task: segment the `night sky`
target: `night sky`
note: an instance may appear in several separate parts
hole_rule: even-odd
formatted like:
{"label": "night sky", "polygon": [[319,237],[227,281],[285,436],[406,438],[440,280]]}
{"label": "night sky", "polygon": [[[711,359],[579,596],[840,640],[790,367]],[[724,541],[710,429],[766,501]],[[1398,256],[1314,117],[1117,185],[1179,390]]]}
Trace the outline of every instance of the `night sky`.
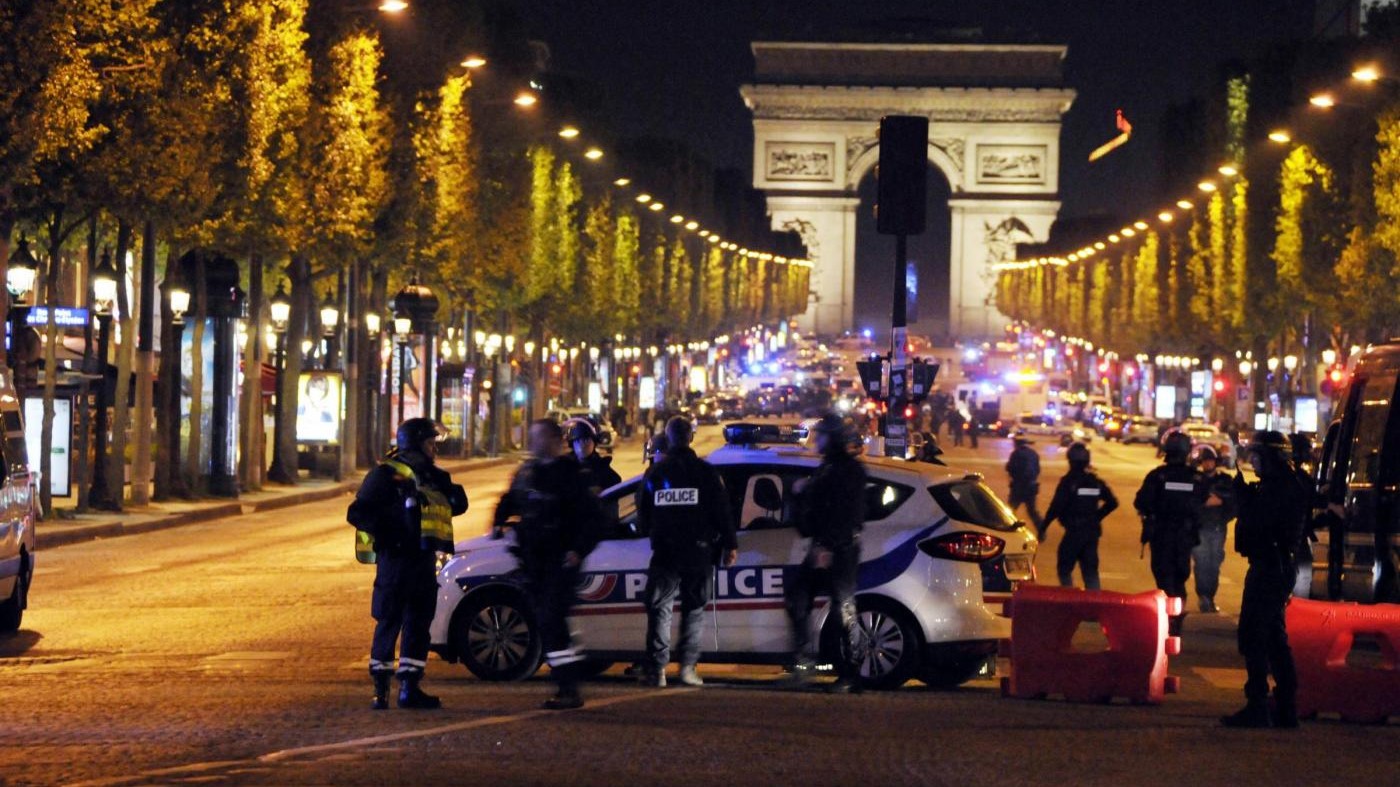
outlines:
{"label": "night sky", "polygon": [[[1309,35],[1313,12],[1310,0],[987,0],[951,2],[896,0],[748,0],[538,0],[521,5],[534,35],[550,45],[552,68],[594,83],[602,91],[608,112],[632,133],[680,140],[719,166],[750,168],[751,124],[737,88],[752,78],[753,61],[748,42],[757,39],[822,40],[900,31],[916,40],[937,29],[982,27],[985,40],[1068,44],[1066,83],[1080,94],[1064,123],[1061,177],[1065,216],[1154,208],[1160,199],[1153,188],[1159,164],[1157,124],[1165,106],[1205,92],[1221,62],[1246,57],[1271,42]],[[1135,126],[1132,143],[1091,166],[1086,160],[1088,152],[1114,135],[1113,111],[1121,107]]]}

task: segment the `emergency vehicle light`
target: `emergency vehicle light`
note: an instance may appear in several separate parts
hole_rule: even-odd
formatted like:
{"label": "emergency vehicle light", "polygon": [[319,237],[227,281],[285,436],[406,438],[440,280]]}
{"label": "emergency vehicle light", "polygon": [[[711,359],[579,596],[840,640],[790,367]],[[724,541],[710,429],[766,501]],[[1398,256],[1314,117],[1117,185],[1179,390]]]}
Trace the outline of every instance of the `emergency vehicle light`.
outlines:
{"label": "emergency vehicle light", "polygon": [[795,444],[803,442],[808,437],[808,429],[803,426],[760,424],[741,422],[726,425],[723,431],[725,442],[729,445]]}

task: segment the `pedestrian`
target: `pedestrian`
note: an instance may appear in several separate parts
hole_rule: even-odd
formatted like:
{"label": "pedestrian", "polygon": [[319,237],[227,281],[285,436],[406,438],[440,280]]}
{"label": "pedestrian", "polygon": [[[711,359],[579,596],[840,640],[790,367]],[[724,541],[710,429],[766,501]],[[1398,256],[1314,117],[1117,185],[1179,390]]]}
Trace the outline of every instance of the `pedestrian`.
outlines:
{"label": "pedestrian", "polygon": [[796,482],[794,489],[798,496],[798,533],[811,539],[807,553],[786,590],[786,604],[792,630],[792,682],[800,684],[809,678],[815,665],[809,652],[811,611],[815,597],[824,593],[830,597],[830,607],[839,617],[841,650],[837,660],[838,679],[830,689],[841,694],[858,689],[860,651],[855,598],[860,558],[860,537],[865,517],[866,471],[856,457],[860,441],[850,424],[833,412],[822,416],[814,428],[816,448],[823,459],[810,478]]}
{"label": "pedestrian", "polygon": [[[1248,448],[1250,461],[1259,480],[1249,484],[1238,471],[1234,479],[1239,506],[1239,520],[1236,527],[1235,550],[1248,560],[1238,626],[1238,646],[1246,665],[1245,708],[1221,720],[1226,727],[1269,727],[1292,728],[1298,726],[1296,703],[1297,678],[1286,629],[1285,611],[1295,583],[1297,551],[1302,542],[1311,494],[1292,467],[1290,442],[1278,431],[1257,432]],[[1275,680],[1273,709],[1268,703],[1270,673]]]}
{"label": "pedestrian", "polygon": [[948,421],[949,429],[952,434],[954,448],[963,446],[965,419],[961,410],[955,408],[950,414]]}
{"label": "pedestrian", "polygon": [[1112,490],[1090,468],[1091,452],[1083,443],[1075,442],[1066,450],[1070,471],[1060,480],[1045,516],[1040,536],[1043,542],[1047,530],[1054,521],[1060,521],[1065,530],[1057,552],[1057,571],[1060,584],[1065,587],[1073,587],[1073,570],[1077,562],[1086,590],[1100,590],[1098,543],[1102,534],[1102,521],[1120,505]]}
{"label": "pedestrian", "polygon": [[705,608],[711,599],[716,565],[732,566],[737,557],[737,540],[728,498],[720,474],[690,448],[694,429],[687,418],[676,415],[667,422],[665,432],[669,446],[665,455],[647,471],[638,493],[637,513],[643,532],[648,532],[653,550],[646,587],[647,621],[646,650],[649,662],[641,678],[643,684],[663,688],[666,684],[665,669],[670,660],[673,605],[679,593],[681,606],[680,636],[677,645],[681,662],[680,681],[687,686],[704,685],[696,670],[701,648],[701,633]]}
{"label": "pedestrian", "polygon": [[1209,445],[1199,447],[1196,455],[1197,469],[1200,475],[1197,492],[1201,495],[1199,542],[1192,550],[1195,588],[1200,612],[1211,614],[1220,611],[1215,603],[1220,571],[1225,555],[1225,541],[1229,523],[1237,514],[1233,479],[1220,468],[1218,452]]}
{"label": "pedestrian", "polygon": [[1026,506],[1027,515],[1035,529],[1039,532],[1044,531],[1044,522],[1039,512],[1037,500],[1039,489],[1040,463],[1038,455],[1032,447],[1033,441],[1024,436],[1016,436],[1014,440],[1014,447],[1005,466],[1010,480],[1010,492],[1008,501],[1013,513],[1022,505]]}
{"label": "pedestrian", "polygon": [[514,519],[515,544],[512,548],[534,605],[534,613],[543,651],[557,688],[555,695],[544,702],[544,709],[563,710],[581,707],[584,703],[578,689],[578,669],[585,656],[573,645],[567,618],[573,603],[581,564],[597,543],[605,520],[597,497],[588,489],[589,479],[577,462],[562,455],[564,434],[561,425],[549,418],[533,421],[528,432],[531,457],[520,467],[496,509],[494,531],[499,534]]}
{"label": "pedestrian", "polygon": [[975,407],[970,409],[964,427],[968,434],[971,448],[976,449],[978,446],[980,427],[980,419]]}
{"label": "pedestrian", "polygon": [[[1134,504],[1143,521],[1141,541],[1151,552],[1151,568],[1157,587],[1172,597],[1181,598],[1184,605],[1185,587],[1191,568],[1191,552],[1198,540],[1200,498],[1198,492],[1198,474],[1187,462],[1192,440],[1182,431],[1173,429],[1163,436],[1160,447],[1165,462],[1149,472],[1135,497]],[[1169,631],[1173,635],[1180,635],[1185,617],[1184,611],[1171,619]]]}
{"label": "pedestrian", "polygon": [[395,449],[367,474],[347,512],[347,521],[372,537],[376,570],[371,609],[376,624],[371,645],[369,669],[374,689],[372,709],[387,709],[396,643],[399,654],[397,674],[400,685],[397,702],[399,708],[433,709],[441,707],[440,699],[421,690],[430,641],[429,628],[434,616],[437,594],[437,552],[454,552],[452,517],[466,512],[469,503],[463,487],[453,483],[449,474],[434,464],[438,442],[447,433],[429,418],[410,418],[398,426]]}

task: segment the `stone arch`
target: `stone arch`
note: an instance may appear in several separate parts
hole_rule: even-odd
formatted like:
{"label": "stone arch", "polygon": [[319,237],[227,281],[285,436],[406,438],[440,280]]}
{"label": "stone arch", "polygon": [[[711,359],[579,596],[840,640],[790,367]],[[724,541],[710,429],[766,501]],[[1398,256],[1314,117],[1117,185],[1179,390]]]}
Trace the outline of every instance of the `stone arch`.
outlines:
{"label": "stone arch", "polygon": [[740,91],[754,118],[754,187],[765,192],[773,228],[800,228],[813,261],[811,306],[798,322],[805,330],[831,334],[852,328],[857,189],[878,160],[877,123],[889,114],[921,115],[930,118],[928,158],[951,186],[949,325],[954,338],[973,340],[998,337],[1005,321],[992,304],[993,265],[1007,256],[1007,227],[1016,227],[1017,237],[1045,241],[1057,213],[1060,121],[1075,95],[1062,85],[1063,46],[1017,45],[867,44],[754,42],[755,80]]}

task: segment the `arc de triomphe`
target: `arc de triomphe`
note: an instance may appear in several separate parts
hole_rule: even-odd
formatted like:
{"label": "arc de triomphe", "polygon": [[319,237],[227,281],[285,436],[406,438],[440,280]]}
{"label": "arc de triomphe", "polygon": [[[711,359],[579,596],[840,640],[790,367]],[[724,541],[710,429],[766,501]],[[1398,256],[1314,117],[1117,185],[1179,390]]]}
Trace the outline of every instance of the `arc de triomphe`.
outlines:
{"label": "arc de triomphe", "polygon": [[815,264],[812,277],[813,301],[798,325],[805,330],[833,334],[853,327],[857,188],[878,160],[878,118],[888,114],[923,115],[930,119],[928,158],[949,182],[951,222],[949,333],[960,340],[999,336],[1005,320],[991,304],[994,279],[990,265],[1013,256],[1015,243],[1045,241],[1057,213],[1060,120],[1076,96],[1061,80],[1066,47],[1041,45],[861,44],[754,42],[755,82],[740,89],[754,117],[754,185],[765,192],[773,228],[799,231]]}

